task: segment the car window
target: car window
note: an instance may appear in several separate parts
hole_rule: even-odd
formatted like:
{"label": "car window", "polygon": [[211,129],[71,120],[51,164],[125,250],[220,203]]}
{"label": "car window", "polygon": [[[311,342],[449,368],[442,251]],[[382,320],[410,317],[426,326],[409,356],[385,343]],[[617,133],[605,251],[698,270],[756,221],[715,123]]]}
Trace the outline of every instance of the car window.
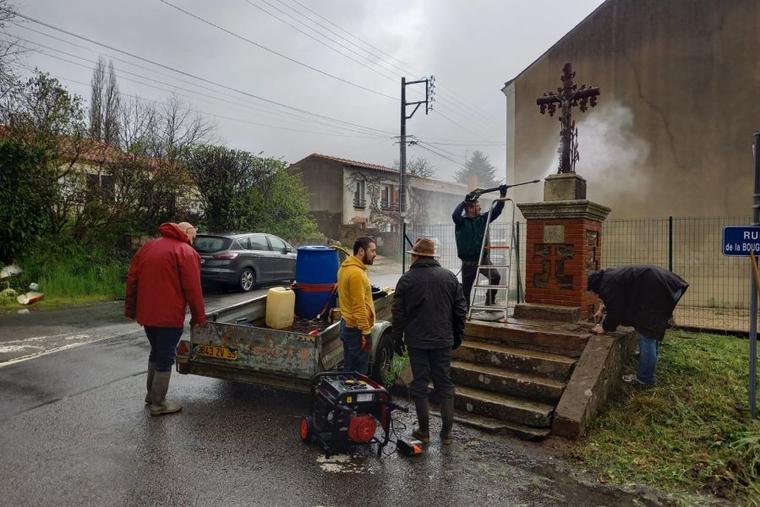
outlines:
{"label": "car window", "polygon": [[193,245],[198,252],[205,253],[212,253],[227,249],[233,241],[229,238],[213,236],[204,236],[200,235],[195,238]]}
{"label": "car window", "polygon": [[286,245],[283,240],[275,236],[269,236],[269,240],[274,251],[281,251],[286,248]]}
{"label": "car window", "polygon": [[254,250],[269,250],[269,246],[264,235],[260,234],[256,234],[248,237],[249,243],[249,249]]}

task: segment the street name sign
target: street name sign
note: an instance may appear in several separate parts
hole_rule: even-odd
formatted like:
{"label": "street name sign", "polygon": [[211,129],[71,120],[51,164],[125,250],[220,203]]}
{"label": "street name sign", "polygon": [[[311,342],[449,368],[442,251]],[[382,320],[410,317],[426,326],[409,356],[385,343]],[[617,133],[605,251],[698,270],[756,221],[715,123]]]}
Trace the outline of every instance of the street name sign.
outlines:
{"label": "street name sign", "polygon": [[748,256],[753,251],[760,256],[760,226],[754,226],[749,225],[745,226],[726,226],[723,230],[723,236],[722,251],[724,255],[731,256]]}

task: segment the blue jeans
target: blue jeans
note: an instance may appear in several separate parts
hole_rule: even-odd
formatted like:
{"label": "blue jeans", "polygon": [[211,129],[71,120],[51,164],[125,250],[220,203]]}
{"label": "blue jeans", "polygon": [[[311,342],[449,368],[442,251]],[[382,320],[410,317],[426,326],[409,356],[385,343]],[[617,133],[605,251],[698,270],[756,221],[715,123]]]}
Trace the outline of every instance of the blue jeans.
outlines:
{"label": "blue jeans", "polygon": [[145,332],[151,346],[149,361],[156,364],[156,371],[166,372],[171,371],[176,355],[176,348],[183,331],[183,328],[173,328],[145,326]]}
{"label": "blue jeans", "polygon": [[343,371],[353,371],[365,374],[368,373],[369,352],[361,352],[361,339],[362,333],[360,329],[349,327],[345,325],[345,321],[341,319],[340,326],[340,337],[343,344],[344,359],[343,366]]}
{"label": "blue jeans", "polygon": [[639,348],[640,352],[639,363],[639,367],[637,373],[638,380],[646,384],[652,385],[656,384],[656,377],[655,373],[658,356],[659,341],[645,337],[644,335],[640,334],[639,339]]}

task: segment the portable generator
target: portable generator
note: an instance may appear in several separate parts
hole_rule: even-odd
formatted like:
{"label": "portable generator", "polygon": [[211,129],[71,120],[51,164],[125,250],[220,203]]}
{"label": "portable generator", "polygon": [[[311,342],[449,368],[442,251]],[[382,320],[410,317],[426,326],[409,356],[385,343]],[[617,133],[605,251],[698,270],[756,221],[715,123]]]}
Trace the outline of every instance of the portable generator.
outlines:
{"label": "portable generator", "polygon": [[[316,375],[312,382],[313,405],[312,415],[301,418],[299,430],[301,440],[306,443],[316,442],[327,455],[336,452],[345,452],[358,445],[370,446],[374,444],[378,445],[378,456],[390,439],[391,411],[399,407],[392,403],[390,395],[384,387],[367,376],[356,372],[325,372]],[[382,436],[378,438],[378,426],[382,431]]]}

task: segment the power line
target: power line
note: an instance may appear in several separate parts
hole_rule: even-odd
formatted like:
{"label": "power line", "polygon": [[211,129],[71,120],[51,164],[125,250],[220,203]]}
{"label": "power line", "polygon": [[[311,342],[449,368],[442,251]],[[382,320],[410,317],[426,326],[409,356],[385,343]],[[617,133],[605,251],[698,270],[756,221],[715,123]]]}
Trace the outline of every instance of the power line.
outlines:
{"label": "power line", "polygon": [[483,136],[477,132],[462,125],[445,114],[440,111],[441,110],[434,109],[434,113],[438,114],[451,123],[461,128],[462,129],[467,131],[478,137],[483,139]]}
{"label": "power line", "polygon": [[[217,94],[221,93],[224,97],[237,98],[237,96],[223,93],[222,91],[189,81],[182,79],[168,76],[151,68],[108,54],[109,58],[122,63],[190,85]],[[261,112],[275,116],[287,115],[300,120],[304,120],[303,114],[285,111],[277,111],[246,103],[225,101],[214,96],[214,99],[233,104],[242,105],[256,111]],[[70,45],[75,47],[84,49],[91,52],[95,52],[92,48],[69,41],[38,30],[33,29],[24,25],[16,24],[16,26],[23,28],[34,33],[39,34]],[[0,32],[20,40],[43,47],[47,49],[88,61],[91,61],[56,48],[53,48],[37,42],[28,40],[5,32]],[[310,121],[318,124],[322,124],[330,127],[345,128],[328,122],[316,119],[311,119]],[[194,90],[188,90],[192,93],[199,95],[207,96],[209,95],[199,93]],[[172,87],[182,88],[170,83],[161,83]],[[151,80],[151,78],[132,74],[142,78]],[[345,129],[351,131],[355,131],[352,129]],[[119,71],[124,72],[128,73],[128,71]],[[384,134],[382,137],[387,138]]]}
{"label": "power line", "polygon": [[463,141],[445,142],[438,142],[427,140],[427,144],[441,146],[460,146],[464,147],[485,146],[497,146],[501,147],[506,146],[506,143],[471,143]]}
{"label": "power line", "polygon": [[[293,0],[294,3],[340,30],[363,44],[396,61],[403,65],[402,67],[392,64],[396,69],[402,72],[413,75],[421,74],[418,72],[411,72],[408,70],[411,65],[389,54],[378,47],[357,36],[351,32],[333,22],[328,19],[297,0]],[[453,91],[449,91],[444,88],[442,92],[447,95],[451,95],[450,100],[455,103],[460,103],[465,110],[480,114],[481,117],[487,121],[501,122],[501,120],[491,116],[478,108],[470,104]],[[297,13],[301,16],[339,36],[339,35],[323,25],[307,16],[300,11],[294,8],[281,0],[276,0],[280,3]],[[371,52],[363,48],[361,49],[371,54]],[[352,43],[357,47],[359,47],[356,43]]]}
{"label": "power line", "polygon": [[[375,136],[366,136],[343,134],[302,129],[298,129],[277,125],[268,124],[237,118],[211,113],[201,110],[196,111],[207,116],[251,125],[303,133],[318,135],[323,135],[336,137],[355,138],[373,140],[386,139]],[[163,105],[163,102],[119,91],[120,95],[134,99],[143,102],[150,102],[159,105]],[[91,84],[69,78],[62,76],[58,76],[59,79],[80,85],[86,88],[90,88]],[[28,66],[17,64],[12,65],[22,68],[33,73],[34,70]],[[67,60],[55,57],[46,54],[44,55],[65,61]],[[128,81],[135,81],[128,78],[121,78]],[[81,65],[74,62],[68,62],[77,65]]]}
{"label": "power line", "polygon": [[[297,0],[292,0],[303,9],[311,13],[347,34],[354,39],[359,41],[386,56],[401,63],[404,67],[393,64],[389,64],[400,72],[412,75],[417,75],[421,73],[409,70],[410,65],[396,58],[379,48],[362,39],[354,34],[331,21]],[[488,122],[494,121],[500,123],[501,120],[498,120],[485,113],[480,113],[479,109],[464,101],[457,98],[457,94],[448,91],[444,88],[442,91],[447,104],[455,109],[460,108],[460,114],[469,115],[478,122],[484,120]],[[383,59],[378,55],[341,36],[341,35],[303,13],[302,11],[294,8],[282,0],[277,0],[280,4],[284,5],[300,16],[340,37],[361,50],[373,55],[380,61]],[[445,95],[450,95],[450,98],[446,98]]]}
{"label": "power line", "polygon": [[[356,63],[385,78],[393,81],[397,81],[397,77],[381,72],[364,62],[358,60],[340,51],[289,22],[258,5],[249,0],[245,0],[245,2],[283,23],[300,33],[313,40],[334,52]],[[350,52],[366,60],[366,57],[341,43],[323,35],[309,27],[306,27],[317,33]],[[301,22],[265,0],[261,0],[268,6],[289,17],[298,23]]]}
{"label": "power line", "polygon": [[[310,12],[335,27],[371,48],[408,67],[409,64],[400,60],[385,52],[383,50],[360,38],[316,12],[297,0],[292,1],[307,11]],[[278,0],[281,4],[286,5],[282,0]],[[295,11],[292,7],[288,6]]]}
{"label": "power line", "polygon": [[461,161],[458,161],[450,157],[435,150],[428,146],[417,143],[415,143],[414,146],[417,146],[436,155],[440,157],[456,164],[458,165],[456,166],[461,166]]}
{"label": "power line", "polygon": [[177,10],[201,22],[213,27],[250,44],[289,61],[325,76],[374,94],[393,100],[398,100],[398,98],[370,88],[328,72],[301,61],[295,59],[252,40],[193,13],[185,9],[171,3],[167,0],[159,0],[160,2]]}
{"label": "power line", "polygon": [[274,100],[265,98],[252,93],[202,77],[150,59],[89,38],[55,26],[20,13],[14,11],[14,15],[34,23],[79,39],[131,57],[136,59],[176,73],[194,79],[264,102],[278,106],[283,108],[346,125],[366,129],[382,134],[394,135],[394,132],[370,127],[325,115],[282,103]]}
{"label": "power line", "polygon": [[[266,110],[260,110],[252,105],[229,101],[210,95],[180,87],[144,76],[127,71],[113,71],[123,80],[174,94],[189,99],[191,98],[177,92],[174,88],[231,104],[250,108],[258,112],[273,113]],[[326,131],[318,132],[260,123],[224,116],[214,113],[199,111],[207,115],[239,122],[307,133],[320,133],[326,135],[333,135],[341,137],[352,137],[381,139],[387,139],[387,136],[382,136],[375,134],[371,135],[364,131],[351,129],[335,125],[326,125],[331,128],[343,129],[343,132],[330,132]],[[20,40],[88,62],[92,64],[98,64],[95,61],[22,38],[17,38]],[[33,48],[24,48],[48,57],[74,65],[89,69],[89,66],[37,50]],[[139,80],[125,77],[123,73],[170,87],[170,89],[163,88],[149,84]],[[128,94],[121,93],[125,96],[131,96],[143,100],[150,100]],[[361,136],[344,134],[346,132],[352,132]],[[81,84],[83,83],[70,79],[66,80]]]}
{"label": "power line", "polygon": [[[245,107],[254,111],[277,116],[284,114],[292,115],[292,113],[272,111],[255,106],[251,104],[226,100],[215,96],[189,89],[128,71],[122,70],[114,72],[125,80],[185,97],[190,98],[176,92],[179,90],[225,103],[233,105]],[[96,66],[98,62],[55,48],[19,37],[15,37],[19,40],[87,62]],[[363,130],[351,129],[343,126],[326,123],[319,120],[311,120],[331,128],[342,129],[351,132],[366,134],[371,133]],[[90,67],[42,52],[29,48],[25,48],[64,62],[90,69]],[[138,80],[143,79],[169,87],[171,89],[160,88]],[[199,86],[200,88],[214,92],[212,89],[193,84],[191,86]],[[131,79],[125,77],[121,74],[126,74],[140,79]],[[388,138],[377,134],[373,135],[377,137]]]}

